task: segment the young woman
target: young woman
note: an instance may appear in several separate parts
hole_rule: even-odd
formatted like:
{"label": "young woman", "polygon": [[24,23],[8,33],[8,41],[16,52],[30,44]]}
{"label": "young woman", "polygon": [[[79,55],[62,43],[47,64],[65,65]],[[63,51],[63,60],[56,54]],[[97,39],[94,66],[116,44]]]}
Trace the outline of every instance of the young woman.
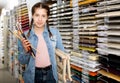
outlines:
{"label": "young woman", "polygon": [[[36,3],[32,8],[32,17],[30,30],[27,32],[24,33],[27,35],[28,40],[24,39],[18,41],[18,48],[19,52],[18,59],[20,63],[25,65],[26,63],[26,69],[24,73],[23,74],[24,82],[27,83],[57,83],[58,81],[57,70],[57,66],[55,54],[55,49],[57,48],[63,51],[64,51],[64,47],[63,46],[61,37],[59,31],[55,28],[50,28],[48,25],[48,19],[50,12],[49,7],[47,5],[40,2],[38,3]],[[28,51],[29,50],[28,47],[32,45],[35,49],[31,49],[33,50],[35,54],[35,58],[34,59]]]}

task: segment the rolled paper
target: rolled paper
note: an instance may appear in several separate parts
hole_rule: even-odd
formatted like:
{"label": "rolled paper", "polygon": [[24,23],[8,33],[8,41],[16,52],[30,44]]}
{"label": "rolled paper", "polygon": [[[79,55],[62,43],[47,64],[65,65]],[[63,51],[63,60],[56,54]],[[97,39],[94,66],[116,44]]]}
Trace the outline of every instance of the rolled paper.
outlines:
{"label": "rolled paper", "polygon": [[22,39],[22,37],[18,35],[16,31],[12,32],[14,31],[9,30],[11,33],[15,35],[18,39]]}
{"label": "rolled paper", "polygon": [[97,46],[94,44],[86,44],[80,43],[79,46],[83,47],[94,48]]}
{"label": "rolled paper", "polygon": [[27,27],[30,25],[28,23],[21,26],[24,27],[22,28]]}
{"label": "rolled paper", "polygon": [[94,60],[95,61],[99,59],[99,56],[96,54],[92,54],[88,56],[89,61],[90,60]]}
{"label": "rolled paper", "polygon": [[101,18],[106,17],[115,17],[120,16],[120,11],[114,11],[112,12],[108,12],[96,15],[96,17],[100,18],[103,17]]}
{"label": "rolled paper", "polygon": [[89,75],[92,76],[97,76],[98,74],[98,72],[95,72],[89,71]]}
{"label": "rolled paper", "polygon": [[71,51],[71,55],[76,56],[81,58],[82,56],[83,58],[82,54],[77,52]]}
{"label": "rolled paper", "polygon": [[97,5],[100,6],[104,6],[107,5],[105,6],[109,5],[116,4],[120,3],[120,1],[118,0],[109,0],[111,1],[106,1],[98,2]]}
{"label": "rolled paper", "polygon": [[97,39],[99,37],[95,36],[80,36],[80,39],[88,39],[92,40],[93,39]]}
{"label": "rolled paper", "polygon": [[19,16],[18,18],[19,22],[26,20],[30,20],[29,19],[28,17],[24,18],[22,18]]}
{"label": "rolled paper", "polygon": [[29,25],[25,25],[27,26],[22,26],[21,25],[22,29],[29,28]]}
{"label": "rolled paper", "polygon": [[62,39],[72,39],[72,37],[70,36],[62,36]]}
{"label": "rolled paper", "polygon": [[20,16],[28,14],[28,12],[26,11],[23,11],[16,13]]}
{"label": "rolled paper", "polygon": [[120,52],[119,49],[115,49],[109,48],[108,49],[96,48],[99,53],[101,54],[101,52],[107,55],[108,54],[113,54],[119,56],[120,56]]}
{"label": "rolled paper", "polygon": [[104,7],[103,6],[98,8],[97,10],[98,12],[102,12],[106,11],[107,13],[107,11],[118,10],[120,7],[120,5],[118,4],[114,5],[112,5]]}
{"label": "rolled paper", "polygon": [[92,44],[96,44],[97,42],[97,40],[95,39],[89,40],[91,39],[80,39],[80,41],[78,42],[82,43],[87,44],[85,43]]}
{"label": "rolled paper", "polygon": [[72,27],[72,25],[59,25],[56,27]]}
{"label": "rolled paper", "polygon": [[24,6],[19,6],[19,9],[27,8],[27,5],[22,5]]}
{"label": "rolled paper", "polygon": [[23,31],[23,29],[26,29],[30,27],[28,26],[21,26]]}
{"label": "rolled paper", "polygon": [[95,31],[93,32],[79,32],[80,35],[94,35],[99,34]]}
{"label": "rolled paper", "polygon": [[28,13],[28,10],[24,9],[25,10],[22,9],[17,12],[18,14],[23,13],[21,14],[25,13]]}
{"label": "rolled paper", "polygon": [[85,17],[80,17],[80,21],[85,20],[96,19],[96,17],[94,16],[87,16]]}
{"label": "rolled paper", "polygon": [[26,22],[21,22],[22,26],[23,25],[28,23],[29,25],[29,21],[24,21]]}
{"label": "rolled paper", "polygon": [[97,51],[96,50],[96,48],[86,47],[80,46],[79,49],[81,50],[85,50],[93,52]]}
{"label": "rolled paper", "polygon": [[21,19],[21,21],[22,23],[30,20],[28,19],[30,18],[25,18],[27,19]]}
{"label": "rolled paper", "polygon": [[[99,1],[97,0],[83,0],[85,1],[81,1],[77,4],[80,6],[90,4],[97,2]],[[72,0],[70,1],[70,5],[72,8],[73,3],[72,5]]]}
{"label": "rolled paper", "polygon": [[110,42],[120,43],[120,41],[119,37],[107,37],[107,41]]}
{"label": "rolled paper", "polygon": [[21,28],[24,29],[24,30],[29,28],[29,26],[26,26]]}
{"label": "rolled paper", "polygon": [[28,15],[28,13],[22,13],[24,14],[19,13],[19,15],[20,17],[26,15]]}
{"label": "rolled paper", "polygon": [[71,71],[72,75],[76,75],[80,77],[81,79],[82,73],[81,72],[76,70],[76,69],[71,68]]}
{"label": "rolled paper", "polygon": [[120,44],[118,43],[98,43],[98,46],[101,46],[111,48],[120,49]]}
{"label": "rolled paper", "polygon": [[30,29],[28,25],[27,27],[22,27],[22,30],[25,31],[29,29]]}
{"label": "rolled paper", "polygon": [[96,12],[92,13],[84,13],[79,15],[80,17],[87,16],[94,16],[98,14],[99,13]]}
{"label": "rolled paper", "polygon": [[97,18],[96,20],[95,19],[91,20],[84,20],[83,22],[83,20],[79,22],[82,24],[98,24],[103,23],[103,19],[98,20]]}
{"label": "rolled paper", "polygon": [[18,16],[18,20],[20,23],[22,30],[25,31],[29,29],[29,18],[27,4],[25,3],[22,4],[21,3],[17,9],[17,12],[16,12]]}
{"label": "rolled paper", "polygon": [[28,9],[26,8],[22,8],[18,10],[17,13],[28,11]]}
{"label": "rolled paper", "polygon": [[107,33],[107,35],[119,36],[120,36],[120,31],[116,30],[118,31],[110,30],[105,32]]}
{"label": "rolled paper", "polygon": [[26,7],[22,7],[24,8],[20,8],[19,7],[18,12],[26,10],[28,10],[28,8]]}
{"label": "rolled paper", "polygon": [[82,72],[82,68],[79,67],[72,64],[70,64],[70,67],[80,72]]}
{"label": "rolled paper", "polygon": [[27,18],[25,19],[21,19],[21,21],[22,23],[27,22],[30,20]]}
{"label": "rolled paper", "polygon": [[30,29],[29,26],[23,28],[22,26],[22,30],[25,31]]}
{"label": "rolled paper", "polygon": [[90,13],[97,12],[97,8],[92,6],[91,7],[85,8],[80,8],[79,12],[80,14],[83,13]]}
{"label": "rolled paper", "polygon": [[72,35],[72,32],[62,32],[59,34],[64,35],[66,36],[67,35]]}
{"label": "rolled paper", "polygon": [[28,15],[25,15],[20,17],[22,19],[26,18],[30,18],[29,17]]}

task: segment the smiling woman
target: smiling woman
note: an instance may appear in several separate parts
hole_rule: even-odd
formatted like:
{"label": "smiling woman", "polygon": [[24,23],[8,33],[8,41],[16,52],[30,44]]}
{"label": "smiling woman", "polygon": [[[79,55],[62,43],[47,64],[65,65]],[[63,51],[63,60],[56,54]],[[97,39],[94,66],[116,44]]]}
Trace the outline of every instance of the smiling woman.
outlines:
{"label": "smiling woman", "polygon": [[[50,27],[49,28],[48,18],[50,14],[50,10],[48,5],[44,3],[39,2],[37,3],[36,3],[32,6],[31,11],[32,16],[31,20],[30,27],[29,31],[26,33],[28,40],[24,39],[18,41],[18,48],[19,52],[18,57],[19,62],[24,65],[27,65],[25,71],[23,75],[24,82],[27,83],[58,83],[56,59],[55,56],[55,49],[57,48],[63,51],[64,51],[64,47],[62,43],[62,39],[59,32],[56,28]],[[35,54],[35,58],[31,57],[31,53],[30,55],[28,47],[32,45],[31,44],[35,47],[36,51],[34,49]]]}

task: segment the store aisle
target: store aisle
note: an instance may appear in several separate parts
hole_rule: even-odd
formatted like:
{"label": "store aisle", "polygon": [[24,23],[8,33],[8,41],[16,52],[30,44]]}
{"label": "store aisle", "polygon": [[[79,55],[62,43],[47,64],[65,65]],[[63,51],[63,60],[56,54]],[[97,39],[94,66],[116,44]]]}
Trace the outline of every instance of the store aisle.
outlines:
{"label": "store aisle", "polygon": [[17,81],[10,73],[5,67],[4,69],[4,66],[1,62],[0,60],[0,83],[17,83]]}

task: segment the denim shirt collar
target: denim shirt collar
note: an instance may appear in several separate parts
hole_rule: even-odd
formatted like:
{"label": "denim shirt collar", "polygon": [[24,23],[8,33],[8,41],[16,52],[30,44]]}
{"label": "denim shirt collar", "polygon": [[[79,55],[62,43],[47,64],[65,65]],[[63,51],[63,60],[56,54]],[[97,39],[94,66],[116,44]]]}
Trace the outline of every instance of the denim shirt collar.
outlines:
{"label": "denim shirt collar", "polygon": [[[36,35],[34,29],[34,25],[31,29],[30,36]],[[43,34],[46,33],[48,33],[48,29],[45,25],[44,29]]]}

